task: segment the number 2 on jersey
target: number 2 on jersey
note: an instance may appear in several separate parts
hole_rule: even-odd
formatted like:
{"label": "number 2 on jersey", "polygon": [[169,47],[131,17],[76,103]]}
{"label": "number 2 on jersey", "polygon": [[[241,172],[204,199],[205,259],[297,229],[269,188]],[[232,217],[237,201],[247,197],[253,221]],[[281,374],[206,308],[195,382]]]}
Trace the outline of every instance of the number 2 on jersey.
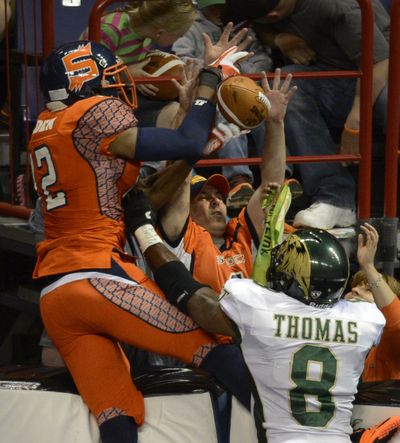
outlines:
{"label": "number 2 on jersey", "polygon": [[[35,189],[43,192],[45,198],[47,211],[50,211],[59,207],[67,205],[66,192],[60,190],[52,191],[48,189],[57,182],[57,174],[51,154],[47,146],[43,145],[33,151],[31,161],[32,173]],[[36,182],[34,170],[35,168],[34,161],[39,172],[43,168],[47,168],[47,172],[42,176],[39,183]]]}
{"label": "number 2 on jersey", "polygon": [[[335,384],[337,368],[337,360],[329,348],[310,345],[306,345],[293,354],[292,368],[290,376],[296,387],[290,390],[290,399],[291,413],[298,423],[304,426],[321,427],[325,427],[334,415],[335,409],[335,404],[332,397],[331,390]],[[311,410],[308,403],[312,398],[317,398],[319,405],[319,410]],[[310,369],[313,364],[316,365],[318,374],[313,377],[310,373]]]}

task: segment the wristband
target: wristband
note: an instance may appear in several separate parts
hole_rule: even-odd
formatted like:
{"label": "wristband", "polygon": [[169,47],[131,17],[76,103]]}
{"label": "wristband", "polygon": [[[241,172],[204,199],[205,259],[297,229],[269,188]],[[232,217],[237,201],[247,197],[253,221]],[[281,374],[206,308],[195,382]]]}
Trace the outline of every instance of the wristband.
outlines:
{"label": "wristband", "polygon": [[166,296],[169,302],[187,315],[187,305],[189,300],[196,291],[201,288],[207,286],[194,280],[192,276],[182,262],[177,260],[175,261],[171,261],[158,268],[154,273],[154,279]]}
{"label": "wristband", "polygon": [[147,224],[141,226],[135,230],[134,234],[136,238],[139,245],[141,251],[144,253],[148,247],[158,243],[162,243],[162,241],[151,224]]}
{"label": "wristband", "polygon": [[349,128],[348,126],[344,125],[344,130],[348,133],[352,135],[359,135],[360,131],[361,130],[357,129]]}
{"label": "wristband", "polygon": [[199,85],[202,86],[207,86],[211,88],[216,89],[218,85],[221,81],[221,72],[218,68],[208,67],[209,68],[204,68],[200,71],[199,78]]}

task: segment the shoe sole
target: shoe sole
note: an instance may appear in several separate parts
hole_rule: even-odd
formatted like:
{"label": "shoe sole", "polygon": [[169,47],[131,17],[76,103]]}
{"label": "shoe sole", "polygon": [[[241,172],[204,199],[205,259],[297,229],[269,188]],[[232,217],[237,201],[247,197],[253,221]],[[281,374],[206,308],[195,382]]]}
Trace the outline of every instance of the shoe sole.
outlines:
{"label": "shoe sole", "polygon": [[228,197],[226,204],[227,208],[232,209],[237,209],[243,207],[247,205],[251,197],[254,193],[254,189],[246,188],[239,191],[238,191],[237,195],[231,196],[233,197]]}
{"label": "shoe sole", "polygon": [[303,189],[300,183],[296,180],[288,180],[287,183],[286,183],[289,188],[291,192],[292,200],[297,198],[303,195]]}
{"label": "shoe sole", "polygon": [[[255,261],[253,266],[252,279],[259,285],[266,287],[267,283],[267,272],[271,264],[272,250],[275,246],[281,242],[283,237],[285,216],[290,205],[291,201],[291,194],[289,186],[285,185],[280,192],[273,206],[266,212],[265,223],[263,233],[260,239],[260,243]],[[262,203],[262,208],[268,208],[274,197],[276,190],[269,194],[271,195],[267,195]]]}

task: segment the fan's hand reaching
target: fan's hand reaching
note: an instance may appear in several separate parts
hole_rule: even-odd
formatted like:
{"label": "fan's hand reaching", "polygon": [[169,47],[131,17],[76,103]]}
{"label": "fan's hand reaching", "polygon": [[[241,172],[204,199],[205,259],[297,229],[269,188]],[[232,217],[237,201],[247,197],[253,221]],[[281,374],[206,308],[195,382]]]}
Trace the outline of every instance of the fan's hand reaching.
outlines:
{"label": "fan's hand reaching", "polygon": [[[223,31],[219,40],[214,45],[208,34],[204,33],[203,37],[205,49],[204,56],[204,66],[210,65],[216,60],[228,49],[234,46],[237,46],[237,51],[241,51],[247,48],[252,41],[252,37],[247,35],[248,33],[248,28],[244,28],[237,32],[234,36],[230,37],[231,32],[233,28],[233,23],[231,22],[226,25]],[[252,56],[254,54],[249,52],[248,56]]]}

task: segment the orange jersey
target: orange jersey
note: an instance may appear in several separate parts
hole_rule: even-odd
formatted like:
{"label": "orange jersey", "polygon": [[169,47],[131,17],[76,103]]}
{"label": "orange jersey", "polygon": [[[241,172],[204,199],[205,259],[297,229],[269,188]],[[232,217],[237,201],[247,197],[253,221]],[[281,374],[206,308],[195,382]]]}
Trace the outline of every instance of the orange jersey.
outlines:
{"label": "orange jersey", "polygon": [[381,340],[378,346],[372,348],[366,359],[364,371],[362,375],[362,382],[366,382],[392,380],[400,380],[400,301],[397,297],[391,304],[381,309],[386,321]]}
{"label": "orange jersey", "polygon": [[45,240],[39,243],[37,247],[38,260],[33,274],[34,278],[86,269],[107,268],[111,266],[111,253],[113,249],[123,250],[125,239],[125,228],[121,203],[122,196],[137,180],[140,163],[117,158],[108,152],[109,146],[121,132],[131,127],[137,126],[137,121],[131,109],[120,100],[112,97],[97,96],[81,100],[66,108],[55,112],[46,110],[40,114],[29,144],[30,157],[35,185],[41,200],[45,230]]}
{"label": "orange jersey", "polygon": [[191,272],[194,278],[202,283],[206,284],[219,293],[228,279],[233,277],[242,278],[247,278],[251,275],[253,263],[258,243],[258,238],[255,230],[247,214],[247,210],[242,210],[238,217],[232,218],[227,225],[225,233],[225,244],[219,248],[215,245],[209,232],[196,223],[189,217],[180,238],[174,242],[170,242],[164,234],[163,237],[164,243],[172,250]]}

